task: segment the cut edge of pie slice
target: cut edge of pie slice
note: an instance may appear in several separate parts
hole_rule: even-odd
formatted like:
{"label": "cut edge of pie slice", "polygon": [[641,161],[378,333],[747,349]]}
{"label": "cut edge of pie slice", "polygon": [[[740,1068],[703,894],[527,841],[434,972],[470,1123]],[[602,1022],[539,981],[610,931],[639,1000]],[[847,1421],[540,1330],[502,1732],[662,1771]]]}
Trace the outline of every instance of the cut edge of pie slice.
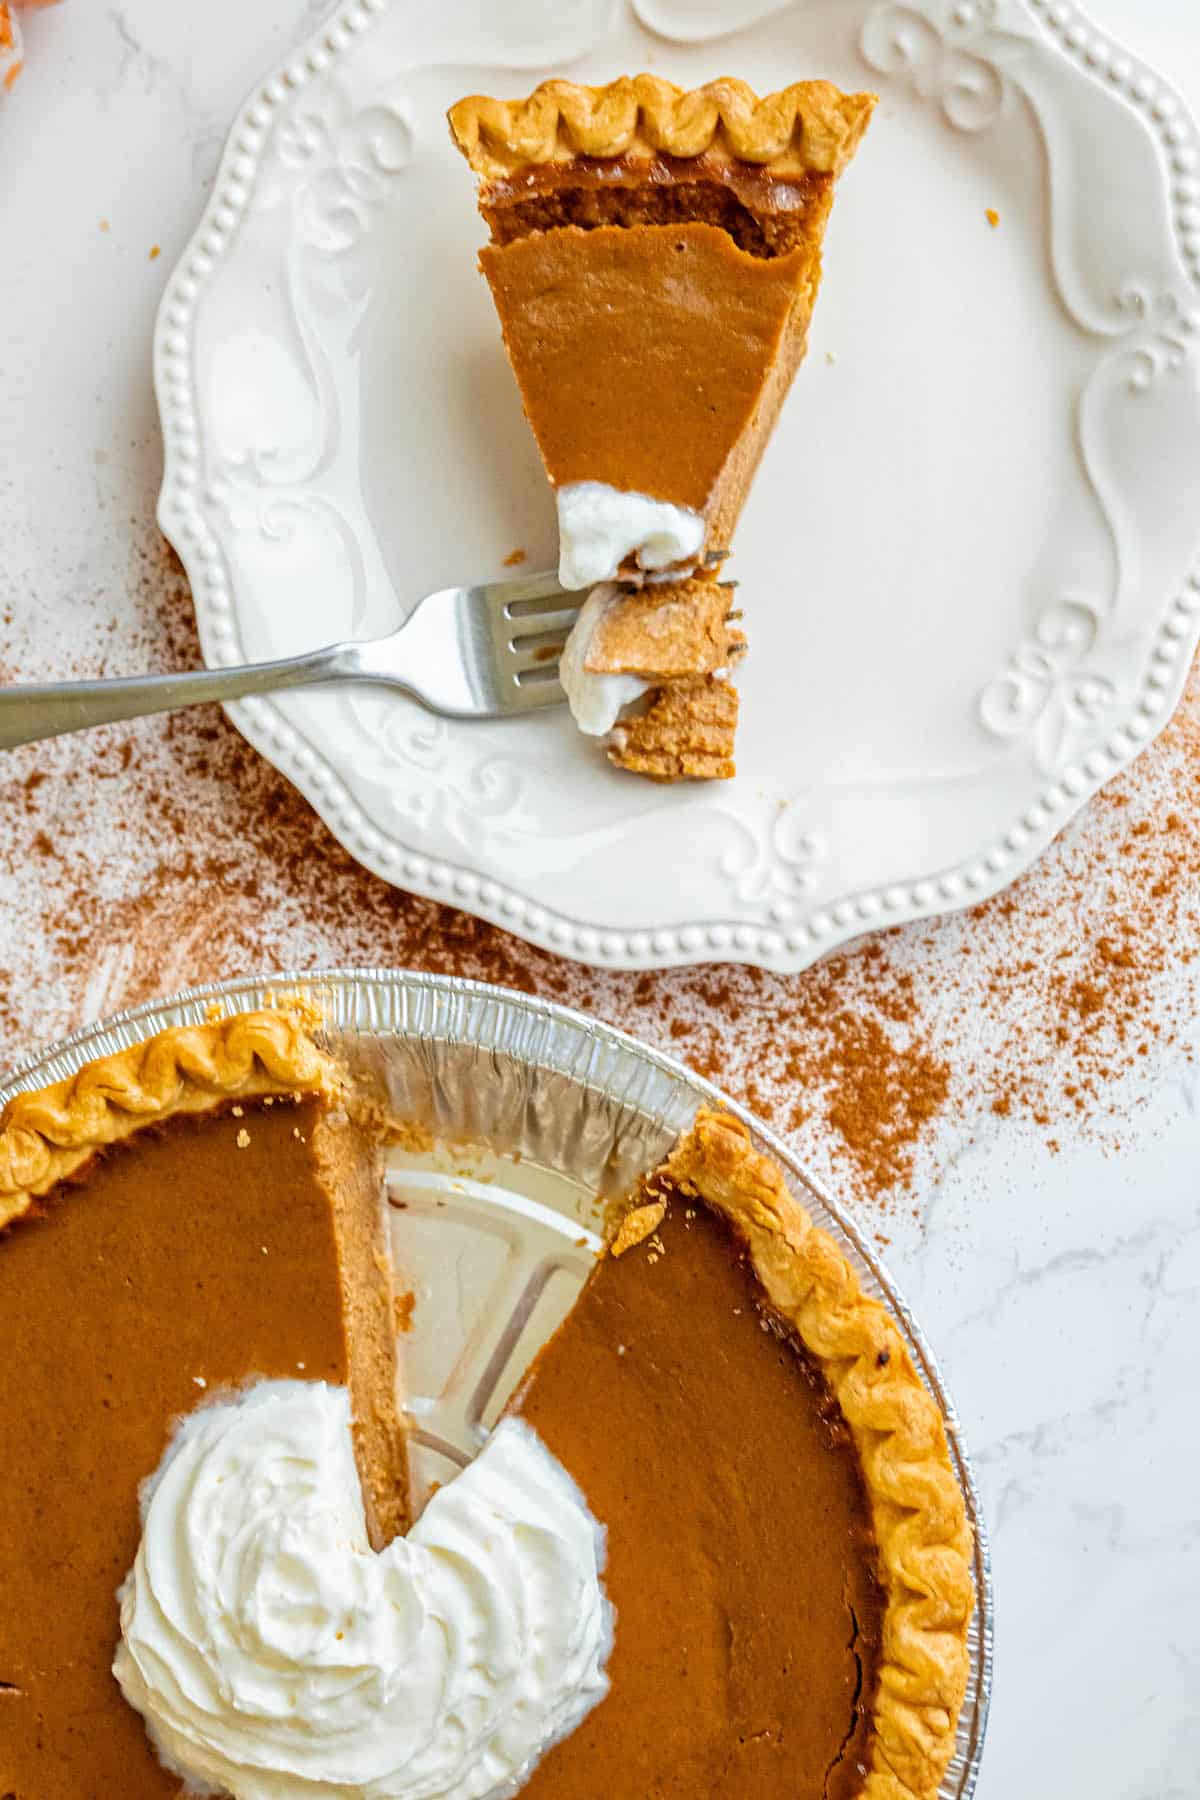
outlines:
{"label": "cut edge of pie slice", "polygon": [[884,1602],[882,1653],[874,1709],[869,1773],[863,1800],[934,1800],[954,1749],[970,1666],[968,1631],[974,1607],[973,1540],[962,1491],[953,1470],[942,1412],[919,1376],[898,1326],[881,1303],[865,1293],[853,1265],[792,1193],[777,1162],[754,1149],[748,1128],[732,1116],[702,1109],[654,1178],[683,1194],[693,1194],[725,1218],[747,1253],[770,1310],[819,1365],[853,1437],[870,1502]]}
{"label": "cut edge of pie slice", "polygon": [[[679,612],[697,571],[711,579],[725,555],[756,468],[806,346],[833,187],[869,123],[874,96],[843,93],[827,81],[801,82],[761,99],[743,82],[726,77],[689,92],[646,73],[596,88],[549,80],[522,102],[468,96],[449,111],[452,137],[480,179],[479,205],[492,234],[479,259],[498,312],[507,351],[559,510],[561,579],[578,589],[623,577],[653,580],[646,603]],[[652,723],[609,742],[610,761],[661,778],[730,776],[735,715],[726,669],[629,681],[591,668],[587,645],[565,683],[580,728],[604,737],[639,685]],[[721,754],[706,749],[698,721],[718,703],[723,717]],[[594,607],[576,629],[591,629]],[[683,695],[660,705],[674,685]]]}

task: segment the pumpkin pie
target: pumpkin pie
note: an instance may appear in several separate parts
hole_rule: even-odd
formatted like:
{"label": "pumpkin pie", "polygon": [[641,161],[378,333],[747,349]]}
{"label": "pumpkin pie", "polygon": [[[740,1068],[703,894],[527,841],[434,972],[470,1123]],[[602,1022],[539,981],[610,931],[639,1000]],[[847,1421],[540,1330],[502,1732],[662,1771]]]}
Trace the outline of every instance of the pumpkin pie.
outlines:
{"label": "pumpkin pie", "polygon": [[[536,1800],[600,1800],[612,1794],[722,1800],[933,1800],[950,1757],[968,1669],[972,1543],[940,1416],[894,1324],[735,1119],[706,1111],[613,1219],[609,1242],[571,1313],[534,1360],[508,1406],[569,1473],[607,1533],[606,1591],[616,1614],[606,1697],[527,1774],[520,1791]],[[358,1469],[377,1547],[405,1525],[407,1492],[394,1401],[390,1279],[380,1220],[379,1127],[312,1036],[313,1018],[293,1007],[176,1031],[84,1068],[69,1083],[12,1101],[0,1125],[0,1307],[7,1329],[0,1434],[11,1470],[0,1553],[0,1793],[24,1800],[180,1795],[110,1673],[118,1625],[115,1591],[137,1548],[137,1485],[157,1467],[172,1420],[212,1393],[262,1376],[325,1380],[350,1387]]]}
{"label": "pumpkin pie", "polygon": [[[827,81],[802,81],[760,100],[742,81],[721,79],[689,92],[644,73],[597,88],[550,80],[521,102],[471,95],[450,109],[451,135],[480,179],[479,204],[492,236],[479,257],[499,315],[506,347],[558,506],[561,580],[574,589],[626,578],[663,584],[651,600],[676,613],[694,601],[696,571],[712,579],[727,551],[747,492],[803,352],[820,278],[821,246],[835,187],[871,118],[873,95],[843,93]],[[613,761],[663,779],[732,774],[732,760],[693,746],[695,720],[721,714],[730,751],[733,719],[727,664],[698,673],[642,674],[631,664],[613,671],[591,647],[594,608],[566,690],[585,729],[606,733],[638,679],[651,713],[666,687],[680,690],[649,729],[609,741]],[[711,634],[706,608],[696,609],[697,655]]]}

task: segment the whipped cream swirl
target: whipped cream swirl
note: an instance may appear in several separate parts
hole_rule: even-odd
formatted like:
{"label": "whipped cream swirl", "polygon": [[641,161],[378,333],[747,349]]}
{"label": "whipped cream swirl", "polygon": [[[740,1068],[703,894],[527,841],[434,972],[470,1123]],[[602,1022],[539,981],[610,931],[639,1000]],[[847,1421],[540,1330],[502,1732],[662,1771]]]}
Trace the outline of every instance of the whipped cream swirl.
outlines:
{"label": "whipped cream swirl", "polygon": [[594,480],[564,484],[555,491],[560,544],[559,579],[565,588],[576,590],[616,578],[624,560],[634,554],[642,571],[661,571],[678,564],[693,568],[702,554],[706,531],[705,519],[696,511],[634,491],[624,491]]}
{"label": "whipped cream swirl", "polygon": [[128,1701],[140,1711],[163,1760],[197,1787],[254,1800],[493,1800],[516,1793],[551,1742],[569,1733],[604,1695],[613,1618],[602,1587],[604,1536],[571,1478],[526,1424],[505,1419],[469,1468],[436,1493],[409,1534],[377,1555],[369,1548],[345,1390],[320,1383],[266,1382],[187,1417],[142,1495],[143,1537],[120,1596],[122,1634],[113,1669]]}

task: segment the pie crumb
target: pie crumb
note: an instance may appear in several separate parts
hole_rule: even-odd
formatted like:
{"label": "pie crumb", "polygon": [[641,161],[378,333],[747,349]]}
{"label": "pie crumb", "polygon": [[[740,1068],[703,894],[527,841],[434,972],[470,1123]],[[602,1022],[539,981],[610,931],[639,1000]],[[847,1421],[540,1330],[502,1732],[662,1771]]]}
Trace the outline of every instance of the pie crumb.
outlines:
{"label": "pie crumb", "polygon": [[632,674],[651,684],[683,681],[694,683],[738,662],[746,650],[746,641],[731,600],[734,585],[700,576],[620,593],[593,630],[584,667],[591,674]]}
{"label": "pie crumb", "polygon": [[985,215],[988,223],[994,229],[1000,224],[1000,216],[999,212],[992,208],[987,208]]}
{"label": "pie crumb", "polygon": [[656,1233],[666,1213],[666,1202],[661,1200],[635,1208],[624,1217],[611,1246],[611,1252],[614,1257],[619,1257]]}
{"label": "pie crumb", "polygon": [[249,1146],[250,1142],[250,1135],[247,1128],[243,1127],[237,1132],[236,1144],[239,1149],[243,1149]]}
{"label": "pie crumb", "polygon": [[523,548],[517,547],[510,551],[503,559],[503,566],[508,567],[518,566],[526,560],[526,552]]}
{"label": "pie crumb", "polygon": [[703,679],[656,688],[647,712],[618,722],[608,741],[607,760],[620,767],[664,781],[687,779],[731,779],[735,773],[733,750],[738,711],[738,691],[727,681],[712,674]]}
{"label": "pie crumb", "polygon": [[235,1104],[231,1109],[233,1117],[240,1118],[244,1116],[244,1107]]}

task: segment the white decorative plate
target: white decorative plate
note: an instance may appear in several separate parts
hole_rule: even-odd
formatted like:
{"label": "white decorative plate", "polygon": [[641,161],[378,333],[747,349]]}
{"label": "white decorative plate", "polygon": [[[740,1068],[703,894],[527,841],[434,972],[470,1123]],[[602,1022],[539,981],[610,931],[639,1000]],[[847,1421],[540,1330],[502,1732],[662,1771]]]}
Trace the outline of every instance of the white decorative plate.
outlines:
{"label": "white decorative plate", "polygon": [[393,882],[461,905],[567,955],[627,967],[730,958],[793,970],[865,928],[969,902],[1011,881],[1090,794],[1158,730],[1176,701],[1200,631],[1200,574],[1188,570],[1200,533],[1200,138],[1175,94],[1062,0],[506,0],[352,0],[292,63],[253,94],[235,126],[208,213],[165,294],[154,353],[168,459],[159,514],[192,579],[204,653],[213,665],[389,630],[427,588],[496,574],[516,547],[533,567],[554,562],[553,509],[474,257],[482,235],[468,170],[450,146],[442,113],[464,91],[522,92],[553,71],[592,81],[644,66],[688,84],[733,71],[763,89],[812,72],[881,93],[877,118],[836,202],[812,344],[744,515],[735,558],[751,641],[735,783],[660,789],[613,771],[562,715],[472,727],[435,720],[401,697],[363,690],[300,694],[230,708],[239,727],[306,795],[353,854]]}

